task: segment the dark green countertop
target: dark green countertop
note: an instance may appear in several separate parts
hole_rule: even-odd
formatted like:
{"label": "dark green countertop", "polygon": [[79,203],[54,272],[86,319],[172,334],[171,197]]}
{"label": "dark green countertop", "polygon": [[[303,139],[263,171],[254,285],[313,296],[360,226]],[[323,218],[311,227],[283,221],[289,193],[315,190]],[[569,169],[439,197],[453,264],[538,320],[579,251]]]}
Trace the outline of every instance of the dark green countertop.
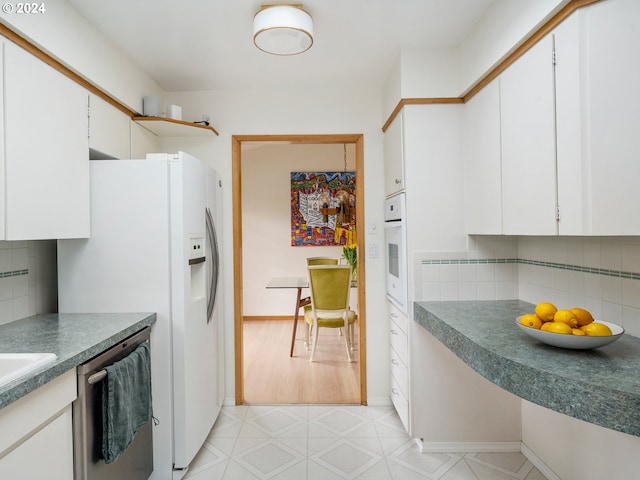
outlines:
{"label": "dark green countertop", "polygon": [[626,334],[612,344],[592,350],[571,350],[545,345],[521,332],[514,322],[517,316],[535,311],[533,304],[517,300],[498,301],[474,301],[418,302],[414,304],[414,320],[428,331],[473,369],[498,386],[526,400],[558,412],[595,424],[632,435],[640,436],[640,339]]}
{"label": "dark green countertop", "polygon": [[51,314],[37,315],[0,325],[0,353],[54,353],[58,356],[55,361],[0,387],[0,409],[19,399],[60,375],[76,367],[156,321],[156,313],[101,313],[99,314]]}

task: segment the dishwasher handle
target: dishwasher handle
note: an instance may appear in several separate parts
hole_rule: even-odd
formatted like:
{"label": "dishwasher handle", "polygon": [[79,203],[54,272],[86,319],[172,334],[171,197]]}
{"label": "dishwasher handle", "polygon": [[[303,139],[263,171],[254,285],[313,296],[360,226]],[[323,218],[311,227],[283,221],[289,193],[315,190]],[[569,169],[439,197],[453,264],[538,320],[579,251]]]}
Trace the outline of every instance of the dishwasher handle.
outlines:
{"label": "dishwasher handle", "polygon": [[99,382],[104,379],[107,375],[107,371],[103,369],[91,375],[87,380],[88,384],[94,384]]}

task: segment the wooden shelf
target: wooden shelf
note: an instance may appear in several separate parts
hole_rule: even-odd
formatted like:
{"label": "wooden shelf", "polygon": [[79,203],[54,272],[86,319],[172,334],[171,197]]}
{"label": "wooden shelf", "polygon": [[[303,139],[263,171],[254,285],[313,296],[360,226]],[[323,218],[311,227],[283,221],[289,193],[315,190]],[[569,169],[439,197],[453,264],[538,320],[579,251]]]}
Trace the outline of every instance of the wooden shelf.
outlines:
{"label": "wooden shelf", "polygon": [[198,124],[181,120],[162,117],[135,116],[131,119],[151,132],[158,136],[164,137],[177,136],[205,136],[213,134],[217,136],[220,134],[212,127],[202,124]]}

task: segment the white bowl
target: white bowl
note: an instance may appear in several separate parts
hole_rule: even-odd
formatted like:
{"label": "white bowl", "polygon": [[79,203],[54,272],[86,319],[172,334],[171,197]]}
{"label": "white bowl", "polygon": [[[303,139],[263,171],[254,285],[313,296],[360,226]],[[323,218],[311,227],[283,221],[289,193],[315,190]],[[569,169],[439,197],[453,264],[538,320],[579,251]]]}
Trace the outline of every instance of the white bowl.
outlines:
{"label": "white bowl", "polygon": [[623,327],[613,323],[596,320],[599,323],[607,325],[611,330],[614,335],[601,337],[595,336],[579,336],[575,335],[561,334],[540,330],[525,326],[520,323],[522,316],[516,317],[516,325],[526,334],[546,344],[558,347],[570,349],[589,349],[601,347],[611,343],[619,339],[624,332]]}

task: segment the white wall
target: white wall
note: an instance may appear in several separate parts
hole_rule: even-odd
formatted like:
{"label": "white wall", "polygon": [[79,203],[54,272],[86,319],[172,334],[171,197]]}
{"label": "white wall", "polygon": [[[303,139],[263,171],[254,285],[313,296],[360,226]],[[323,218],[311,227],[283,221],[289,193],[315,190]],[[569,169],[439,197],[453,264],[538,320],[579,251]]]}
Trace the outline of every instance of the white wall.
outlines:
{"label": "white wall", "polygon": [[384,86],[382,101],[384,119],[386,120],[401,99],[414,97],[421,98],[454,97],[461,96],[479,79],[522,43],[523,39],[562,7],[570,0],[497,0],[468,36],[457,48],[437,49],[403,48],[397,63],[391,71]]}
{"label": "white wall", "polygon": [[522,43],[523,39],[547,20],[564,5],[569,3],[569,0],[497,0],[464,41],[460,47],[460,78],[462,89],[459,94],[471,87],[474,83]]}
{"label": "white wall", "polygon": [[[317,247],[311,246],[291,246],[291,190],[290,173],[294,171],[342,171],[344,167],[344,154],[343,145],[267,145],[243,150],[242,158],[243,262],[243,316],[293,316],[296,290],[266,289],[265,285],[273,277],[306,276],[306,257],[325,256],[339,258],[342,254],[342,246]],[[347,170],[355,171],[355,147],[352,143],[347,149]]]}
{"label": "white wall", "polygon": [[[312,134],[353,133],[364,134],[364,164],[365,214],[363,220],[367,226],[372,222],[382,225],[383,202],[384,196],[381,118],[380,105],[381,91],[364,87],[357,90],[316,90],[248,91],[234,90],[199,92],[171,92],[166,95],[167,102],[182,106],[183,119],[202,118],[203,113],[210,113],[212,124],[221,135],[211,140],[169,139],[164,142],[165,149],[173,150],[181,148],[204,159],[220,171],[225,186],[223,215],[225,228],[223,234],[224,280],[226,286],[224,297],[227,355],[226,367],[227,395],[234,393],[233,326],[233,257],[231,177],[231,135],[283,134]],[[367,378],[368,397],[374,401],[388,400],[388,378],[387,343],[385,323],[384,272],[384,258],[367,259],[366,270],[367,299]],[[375,243],[382,245],[383,233],[379,227],[375,233],[366,235],[365,244]]]}
{"label": "white wall", "polygon": [[0,241],[0,324],[5,323],[39,313],[49,313],[57,311],[56,245],[56,241],[28,241],[14,242]]}
{"label": "white wall", "polygon": [[518,240],[518,259],[536,263],[520,263],[518,267],[518,295],[520,299],[534,303],[549,301],[553,303],[559,308],[571,308],[575,306],[581,306],[591,311],[596,318],[622,325],[627,333],[640,338],[640,237],[523,237]]}
{"label": "white wall", "polygon": [[0,13],[0,22],[6,24],[53,56],[62,61],[65,65],[100,87],[107,92],[135,111],[142,112],[142,96],[147,95],[161,95],[162,91],[156,83],[110,43],[104,40],[97,30],[91,26],[64,0],[46,0],[46,13],[26,15]]}

